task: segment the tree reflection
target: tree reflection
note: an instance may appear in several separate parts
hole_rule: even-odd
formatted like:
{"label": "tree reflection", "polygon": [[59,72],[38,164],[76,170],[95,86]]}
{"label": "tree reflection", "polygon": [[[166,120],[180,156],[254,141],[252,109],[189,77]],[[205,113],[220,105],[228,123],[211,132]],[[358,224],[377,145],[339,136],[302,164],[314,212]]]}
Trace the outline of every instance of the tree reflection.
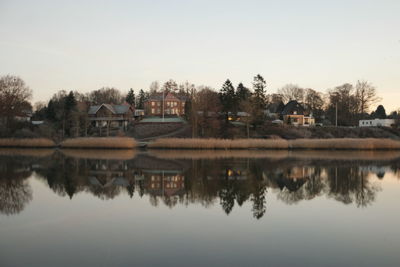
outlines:
{"label": "tree reflection", "polygon": [[30,166],[29,162],[25,159],[21,158],[13,158],[1,157],[0,164],[0,214],[11,215],[20,213],[25,207],[32,199],[32,190],[27,180],[26,180],[31,174]]}
{"label": "tree reflection", "polygon": [[223,158],[218,160],[198,159],[167,160],[139,153],[135,158],[126,160],[88,158],[76,158],[56,153],[50,158],[26,161],[21,159],[16,160],[11,157],[4,157],[0,164],[0,212],[9,215],[21,212],[32,198],[32,191],[26,179],[32,174],[32,168],[40,176],[57,195],[71,199],[81,193],[89,193],[102,200],[111,200],[123,194],[130,198],[148,196],[152,206],[165,205],[172,208],[179,204],[184,205],[199,203],[205,207],[219,205],[228,216],[235,209],[247,202],[251,205],[251,214],[256,219],[262,219],[267,212],[268,198],[275,196],[281,201],[290,205],[324,196],[348,205],[353,203],[358,207],[365,207],[373,203],[380,188],[370,180],[373,175],[382,179],[382,173],[391,172],[398,173],[399,165],[395,160],[388,165],[374,165],[358,162],[311,160],[302,160],[287,158]]}

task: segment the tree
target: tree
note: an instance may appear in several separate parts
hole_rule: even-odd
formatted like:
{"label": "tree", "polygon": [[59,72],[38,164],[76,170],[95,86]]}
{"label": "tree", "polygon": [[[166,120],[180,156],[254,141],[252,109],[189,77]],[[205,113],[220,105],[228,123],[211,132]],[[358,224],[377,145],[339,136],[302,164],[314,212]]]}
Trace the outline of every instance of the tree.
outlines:
{"label": "tree", "polygon": [[32,92],[22,79],[16,76],[7,75],[0,78],[0,119],[4,119],[7,128],[8,126],[9,128],[11,120],[18,116],[24,116],[27,110],[31,109],[31,105],[29,102],[32,96]]}
{"label": "tree", "polygon": [[327,108],[327,112],[328,116],[333,123],[336,119],[336,108],[337,106],[338,121],[338,125],[348,126],[351,125],[356,125],[356,121],[358,112],[357,100],[353,93],[354,89],[353,85],[348,83],[336,87],[328,93],[329,95],[329,103]]}
{"label": "tree", "polygon": [[103,88],[93,91],[89,94],[89,100],[92,104],[99,105],[104,104],[102,103],[109,104],[119,104],[123,102],[123,98],[119,90],[115,88],[111,87],[103,87]]}
{"label": "tree", "polygon": [[253,111],[252,115],[253,119],[253,124],[255,127],[259,124],[261,124],[264,120],[264,111],[266,107],[267,102],[266,89],[266,82],[263,77],[259,74],[254,77],[253,82],[253,95],[252,97]]}
{"label": "tree", "polygon": [[144,104],[146,100],[147,99],[146,94],[142,88],[139,92],[137,104],[137,108],[140,109],[144,109]]}
{"label": "tree", "polygon": [[196,103],[197,111],[200,111],[195,115],[198,115],[198,119],[196,120],[198,124],[199,134],[204,137],[218,137],[220,130],[221,125],[218,119],[218,115],[221,109],[221,105],[218,93],[214,91],[209,87],[200,87],[196,95],[195,99]]}
{"label": "tree", "polygon": [[239,83],[236,90],[236,96],[239,102],[243,100],[245,100],[251,97],[252,93],[248,88],[243,85],[243,83]]}
{"label": "tree", "polygon": [[301,103],[304,102],[305,91],[297,85],[293,84],[287,84],[278,90],[278,92],[281,96],[282,95],[284,102],[286,102],[286,103],[292,100],[295,100]]}
{"label": "tree", "polygon": [[178,90],[178,84],[173,80],[172,79],[168,80],[168,81],[164,83],[162,89],[166,92],[164,93],[172,92],[176,93]]}
{"label": "tree", "polygon": [[371,114],[373,118],[384,119],[388,118],[387,117],[386,111],[383,105],[379,105],[375,111]]}
{"label": "tree", "polygon": [[357,100],[358,108],[358,112],[362,115],[368,112],[370,108],[370,106],[380,100],[380,99],[376,94],[376,90],[374,86],[370,83],[366,81],[357,81],[356,88],[355,96]]}
{"label": "tree", "polygon": [[125,99],[127,103],[128,103],[132,106],[135,106],[135,94],[132,88],[131,88],[128,93]]}
{"label": "tree", "polygon": [[219,94],[221,103],[222,105],[222,111],[226,114],[226,118],[228,118],[228,116],[229,112],[236,113],[236,109],[237,103],[236,99],[235,90],[230,80],[228,79],[227,79],[220,90]]}
{"label": "tree", "polygon": [[324,101],[322,97],[321,93],[318,92],[312,89],[309,88],[305,90],[305,95],[304,102],[305,108],[317,118],[321,117],[323,112]]}
{"label": "tree", "polygon": [[72,128],[77,127],[78,127],[79,123],[76,110],[77,104],[74,94],[71,90],[68,95],[65,98],[64,104],[63,125],[64,133],[68,135],[69,136],[71,136],[72,132]]}

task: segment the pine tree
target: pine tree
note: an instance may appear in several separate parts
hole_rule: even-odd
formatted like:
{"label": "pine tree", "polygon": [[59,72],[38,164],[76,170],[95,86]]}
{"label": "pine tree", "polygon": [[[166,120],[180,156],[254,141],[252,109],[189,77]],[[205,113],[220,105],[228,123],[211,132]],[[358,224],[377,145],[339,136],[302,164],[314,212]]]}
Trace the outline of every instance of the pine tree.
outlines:
{"label": "pine tree", "polygon": [[55,105],[53,101],[54,100],[50,100],[48,103],[46,110],[46,118],[51,121],[54,122],[56,121],[56,112]]}
{"label": "pine tree", "polygon": [[144,102],[145,102],[147,98],[146,94],[143,90],[142,88],[139,92],[137,106],[138,109],[144,109]]}
{"label": "pine tree", "polygon": [[135,107],[135,94],[132,88],[131,88],[128,93],[125,100],[126,100],[126,102],[130,104],[130,105]]}
{"label": "pine tree", "polygon": [[251,92],[248,88],[243,85],[243,83],[239,83],[237,88],[236,91],[236,96],[239,102],[245,100],[247,100],[250,96],[251,98],[252,93]]}
{"label": "pine tree", "polygon": [[375,118],[382,119],[386,119],[387,117],[386,111],[383,105],[379,105],[374,113],[373,112],[373,117]]}
{"label": "pine tree", "polygon": [[259,74],[254,77],[253,84],[253,88],[254,92],[252,98],[253,109],[252,116],[253,125],[256,127],[258,125],[263,123],[264,119],[264,112],[266,105],[267,101],[266,92],[266,83],[263,77]]}
{"label": "pine tree", "polygon": [[70,93],[65,97],[64,104],[63,123],[64,133],[68,135],[69,136],[71,136],[71,129],[73,128],[73,124],[77,124],[75,116],[76,114],[76,110],[77,102],[75,98],[74,94],[71,90]]}
{"label": "pine tree", "polygon": [[237,101],[234,87],[229,79],[227,79],[225,83],[223,85],[221,89],[219,94],[221,103],[222,105],[222,109],[227,115],[229,111],[235,113],[237,108]]}
{"label": "pine tree", "polygon": [[253,81],[254,97],[255,103],[257,106],[257,108],[264,109],[266,104],[266,83],[263,77],[259,74],[255,76]]}

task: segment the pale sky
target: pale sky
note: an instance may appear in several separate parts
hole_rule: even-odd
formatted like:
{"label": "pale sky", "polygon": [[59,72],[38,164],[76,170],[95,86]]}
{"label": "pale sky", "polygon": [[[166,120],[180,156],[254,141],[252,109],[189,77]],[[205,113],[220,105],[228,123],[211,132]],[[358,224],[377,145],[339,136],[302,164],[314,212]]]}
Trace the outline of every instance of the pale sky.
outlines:
{"label": "pale sky", "polygon": [[137,91],[141,88],[147,89],[153,80],[163,82],[171,78],[179,82],[189,81],[198,85],[210,85],[218,90],[227,77],[235,84],[243,82],[250,87],[254,74],[260,73],[267,81],[269,94],[288,83],[292,83],[322,91],[347,82],[355,84],[357,80],[368,80],[376,86],[388,112],[400,107],[400,0],[374,0],[298,1],[212,0],[74,1],[37,0],[33,1],[0,0],[0,75],[11,74],[20,76],[34,91],[34,101],[47,100],[59,89],[87,92],[106,86],[113,86],[123,91],[133,88]]}

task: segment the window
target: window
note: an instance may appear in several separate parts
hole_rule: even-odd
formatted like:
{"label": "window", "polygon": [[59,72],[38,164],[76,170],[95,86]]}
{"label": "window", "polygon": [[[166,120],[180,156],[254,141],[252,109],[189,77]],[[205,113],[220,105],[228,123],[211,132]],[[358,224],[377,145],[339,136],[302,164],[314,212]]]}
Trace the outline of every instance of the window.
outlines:
{"label": "window", "polygon": [[151,102],[151,106],[155,107],[153,106],[155,106],[155,102]]}
{"label": "window", "polygon": [[160,102],[157,102],[157,105],[158,107],[162,105],[161,104]]}
{"label": "window", "polygon": [[[153,107],[151,110],[152,115],[153,114],[155,113],[155,109]],[[154,102],[153,101],[153,103],[154,103]]]}
{"label": "window", "polygon": [[176,102],[174,102],[174,106],[176,107],[178,103]]}

